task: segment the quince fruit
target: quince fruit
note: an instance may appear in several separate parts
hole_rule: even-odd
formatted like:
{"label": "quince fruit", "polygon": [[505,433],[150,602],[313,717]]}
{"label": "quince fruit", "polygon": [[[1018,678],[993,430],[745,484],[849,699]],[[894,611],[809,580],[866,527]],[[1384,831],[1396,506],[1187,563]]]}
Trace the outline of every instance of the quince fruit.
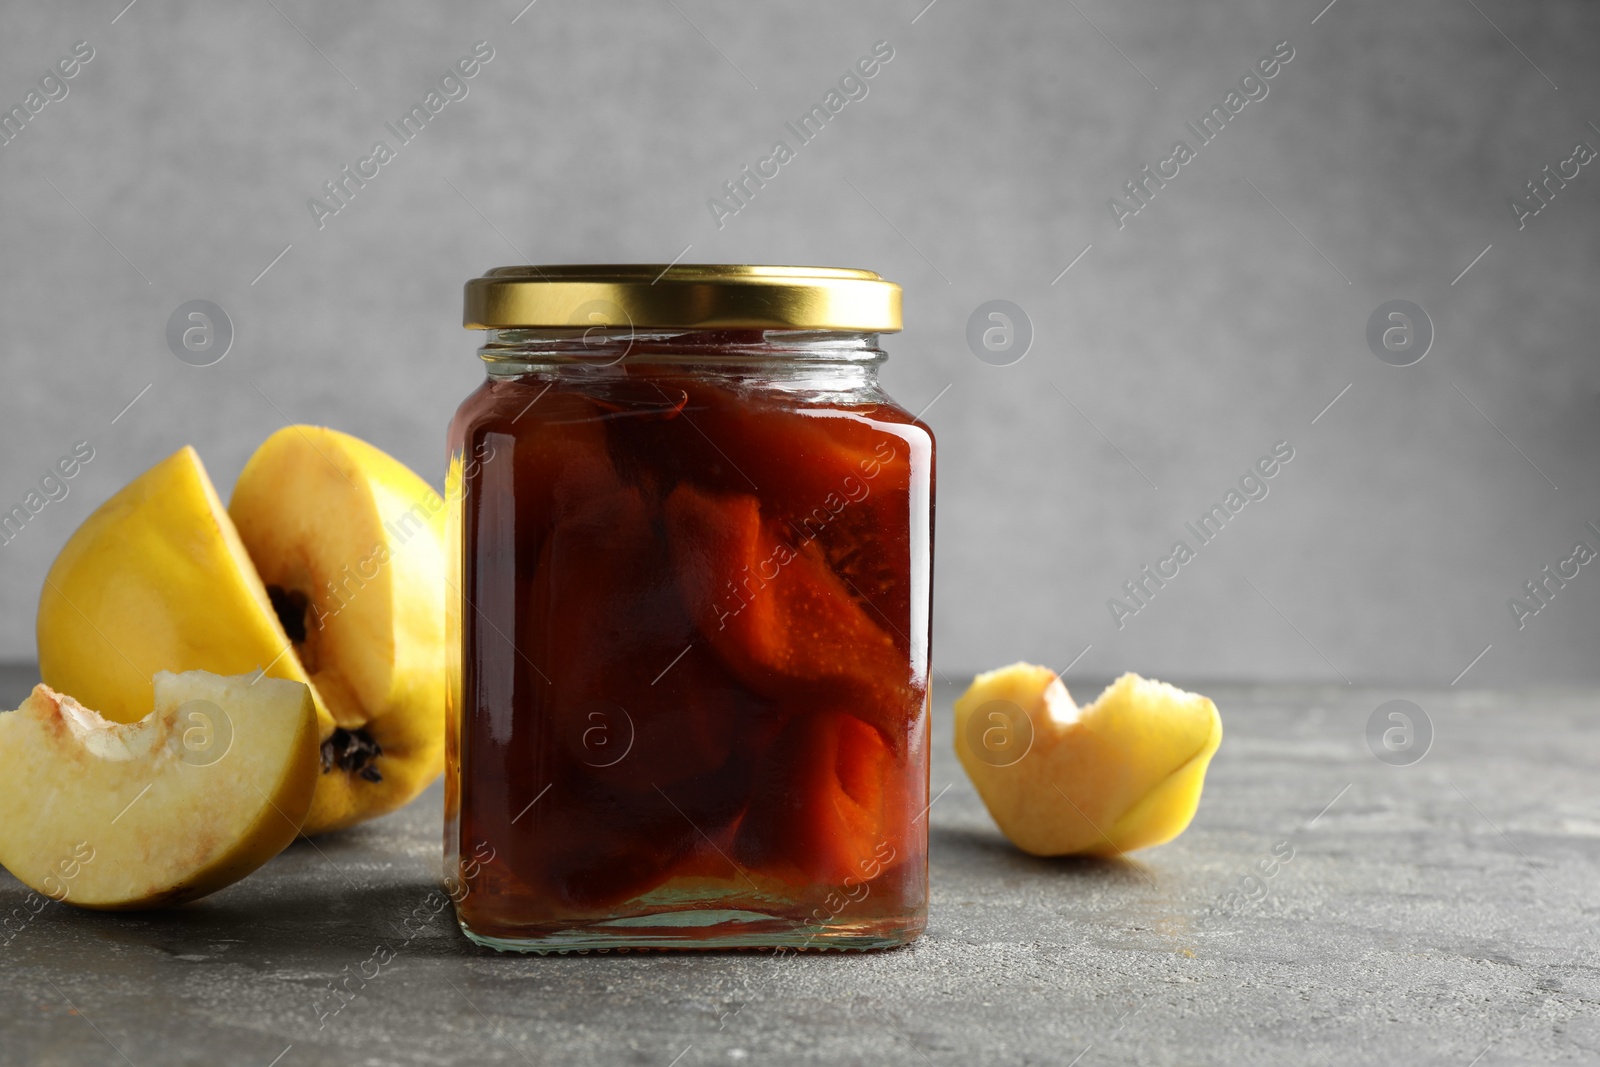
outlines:
{"label": "quince fruit", "polygon": [[229,885],[262,865],[293,841],[312,802],[318,775],[317,716],[306,685],[254,675],[227,678],[196,671],[181,674],[157,673],[153,679],[154,709],[136,722],[120,724],[41,684],[17,710],[0,714],[0,809],[8,814],[0,829],[0,863],[31,888],[56,900],[96,909],[128,909],[182,903]]}
{"label": "quince fruit", "polygon": [[772,700],[800,699],[843,707],[882,731],[885,738],[903,747],[909,723],[921,710],[922,702],[906,681],[907,657],[852,595],[813,542],[793,549],[777,523],[763,518],[758,498],[748,495],[718,496],[681,484],[665,501],[665,529],[684,600],[701,632],[736,677],[758,694]]}
{"label": "quince fruit", "polygon": [[955,749],[1000,830],[1021,850],[1038,856],[1114,855],[1171,841],[1188,826],[1198,806],[1206,769],[1221,740],[1221,719],[1211,699],[1125,673],[1087,707],[1077,708],[1058,676],[1046,668],[1020,662],[979,676],[955,705]]}
{"label": "quince fruit", "polygon": [[907,854],[910,825],[904,797],[889,785],[905,775],[904,765],[897,767],[893,753],[876,728],[850,714],[822,711],[792,717],[754,776],[749,808],[739,824],[731,851],[742,865],[778,876],[822,886],[848,886],[880,861]]}
{"label": "quince fruit", "polygon": [[45,684],[70,692],[117,722],[135,722],[149,705],[150,679],[157,670],[204,670],[231,675],[253,671],[308,684],[318,717],[321,771],[304,831],[308,836],[337,829],[398,809],[442,772],[445,686],[443,504],[437,494],[410,470],[383,452],[346,434],[314,426],[289,426],[272,435],[249,460],[225,510],[194,449],[186,447],[130,483],[99,508],[69,540],[46,578],[37,623],[40,668]]}

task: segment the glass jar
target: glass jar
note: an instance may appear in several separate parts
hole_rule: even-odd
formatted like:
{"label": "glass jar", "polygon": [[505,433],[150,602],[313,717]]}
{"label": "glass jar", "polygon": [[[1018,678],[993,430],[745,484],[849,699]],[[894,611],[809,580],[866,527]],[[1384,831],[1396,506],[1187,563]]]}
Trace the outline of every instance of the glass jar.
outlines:
{"label": "glass jar", "polygon": [[929,429],[879,390],[877,334],[900,329],[900,288],[871,272],[833,268],[678,266],[500,268],[467,284],[466,326],[486,330],[486,382],[461,405],[450,431],[450,517],[453,557],[445,847],[459,922],[471,940],[500,949],[543,952],[617,948],[884,948],[910,942],[925,927],[927,898],[928,711],[934,445]]}

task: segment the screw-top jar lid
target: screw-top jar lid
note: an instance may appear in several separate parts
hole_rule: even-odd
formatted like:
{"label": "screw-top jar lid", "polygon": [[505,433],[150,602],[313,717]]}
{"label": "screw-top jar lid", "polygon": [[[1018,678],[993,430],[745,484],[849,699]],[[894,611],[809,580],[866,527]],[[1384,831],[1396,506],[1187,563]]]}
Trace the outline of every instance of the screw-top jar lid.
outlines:
{"label": "screw-top jar lid", "polygon": [[901,287],[868,270],[822,267],[695,264],[622,264],[499,267],[465,283],[464,325],[470,329],[520,329],[614,327],[646,329],[749,329],[893,332],[901,330]]}

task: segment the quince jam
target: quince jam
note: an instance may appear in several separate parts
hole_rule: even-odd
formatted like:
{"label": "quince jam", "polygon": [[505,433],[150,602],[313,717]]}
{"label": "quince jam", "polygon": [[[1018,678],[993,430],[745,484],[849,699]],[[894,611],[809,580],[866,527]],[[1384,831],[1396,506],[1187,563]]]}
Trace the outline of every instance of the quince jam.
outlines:
{"label": "quince jam", "polygon": [[934,440],[925,426],[877,390],[875,337],[820,342],[761,330],[637,333],[563,341],[559,333],[485,352],[491,376],[460,408],[452,428],[451,505],[460,554],[453,617],[459,656],[447,785],[447,854],[460,923],[472,939],[501,948],[542,951],[620,947],[886,947],[912,940],[925,925],[929,619]]}

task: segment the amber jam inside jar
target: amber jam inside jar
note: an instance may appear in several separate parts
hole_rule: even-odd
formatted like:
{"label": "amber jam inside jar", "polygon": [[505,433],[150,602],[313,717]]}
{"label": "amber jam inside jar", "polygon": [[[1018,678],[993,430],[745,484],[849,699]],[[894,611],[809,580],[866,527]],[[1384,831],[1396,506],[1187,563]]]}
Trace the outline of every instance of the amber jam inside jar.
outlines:
{"label": "amber jam inside jar", "polygon": [[[907,943],[924,929],[927,903],[928,703],[934,445],[930,431],[879,389],[877,333],[899,328],[899,290],[866,271],[817,272],[823,286],[873,285],[866,297],[807,296],[814,277],[793,267],[748,283],[741,267],[676,267],[638,293],[662,268],[548,268],[496,272],[468,286],[468,324],[488,328],[486,382],[461,405],[451,429],[451,521],[459,549],[451,615],[455,656],[447,772],[446,865],[458,879],[457,918],[472,940],[498,948],[541,952],[615,948],[881,948]],[[497,305],[472,287],[510,274],[524,289]]]}

